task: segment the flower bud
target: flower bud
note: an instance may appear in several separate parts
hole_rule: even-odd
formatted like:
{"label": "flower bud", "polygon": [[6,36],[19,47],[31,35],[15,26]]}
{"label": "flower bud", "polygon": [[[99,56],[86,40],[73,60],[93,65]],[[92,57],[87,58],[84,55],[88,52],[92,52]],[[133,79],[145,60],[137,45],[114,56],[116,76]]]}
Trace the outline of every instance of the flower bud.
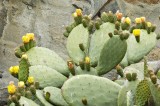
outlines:
{"label": "flower bud", "polygon": [[23,88],[25,87],[25,85],[23,81],[19,81],[21,82],[18,82],[18,87]]}
{"label": "flower bud", "polygon": [[83,97],[82,102],[84,105],[87,105],[87,100],[88,99],[84,98]]}
{"label": "flower bud", "polygon": [[29,84],[33,84],[34,82],[34,77],[28,77],[28,80],[27,80]]}
{"label": "flower bud", "polygon": [[28,58],[27,54],[23,54],[22,57],[22,58],[27,60]]}

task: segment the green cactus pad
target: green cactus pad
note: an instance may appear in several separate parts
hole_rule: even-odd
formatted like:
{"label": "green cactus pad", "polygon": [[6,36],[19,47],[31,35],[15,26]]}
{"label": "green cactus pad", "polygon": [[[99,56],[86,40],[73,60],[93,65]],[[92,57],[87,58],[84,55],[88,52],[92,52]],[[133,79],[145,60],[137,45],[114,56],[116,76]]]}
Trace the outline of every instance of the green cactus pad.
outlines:
{"label": "green cactus pad", "polygon": [[23,81],[26,82],[28,78],[29,70],[29,66],[30,66],[28,62],[28,60],[27,60],[23,58],[22,58],[19,63],[19,68],[18,77],[19,81]]}
{"label": "green cactus pad", "polygon": [[100,56],[100,53],[103,48],[104,45],[110,38],[108,34],[109,33],[111,32],[112,33],[114,32],[115,26],[114,24],[108,22],[103,24],[100,26],[100,29],[95,31],[91,38],[90,46],[89,51],[89,56],[91,59],[91,64],[93,65],[97,63]]}
{"label": "green cactus pad", "polygon": [[79,44],[83,44],[85,48],[85,51],[87,51],[88,47],[89,33],[87,28],[83,28],[85,27],[81,24],[79,25],[73,29],[69,35],[68,39],[67,40],[67,50],[69,55],[72,59],[74,62],[78,64],[80,62],[78,61],[83,61],[85,56],[85,53],[79,48]]}
{"label": "green cactus pad", "polygon": [[142,80],[138,85],[136,89],[135,102],[136,100],[136,106],[144,106],[147,101],[150,97],[151,93],[148,81],[145,79],[146,80]]}
{"label": "green cactus pad", "polygon": [[127,94],[127,106],[134,106],[134,99],[133,95],[131,91],[128,91]]}
{"label": "green cactus pad", "polygon": [[68,67],[65,61],[53,51],[50,50],[46,48],[40,47],[34,47],[27,52],[26,53],[28,57],[29,62],[32,66],[35,65],[44,65],[54,69],[66,76],[70,75],[69,74]]}
{"label": "green cactus pad", "polygon": [[84,70],[83,70],[79,67],[77,67],[76,70],[76,75],[86,74],[93,75],[98,75],[97,70],[94,68],[90,67],[90,71]]}
{"label": "green cactus pad", "polygon": [[125,79],[119,79],[117,80],[113,81],[121,86],[123,86],[125,82]]}
{"label": "green cactus pad", "polygon": [[[32,100],[25,97],[21,96],[20,101],[19,99],[20,106],[40,106],[37,104],[33,101]],[[11,106],[17,106],[13,103],[11,104],[9,105]]]}
{"label": "green cactus pad", "polygon": [[99,75],[100,75],[104,74],[108,72],[118,64],[119,64],[125,55],[127,48],[127,44],[125,40],[121,40],[119,36],[117,36],[110,38],[111,39],[107,42],[106,42],[101,52],[98,64],[97,68],[96,66]]}
{"label": "green cactus pad", "polygon": [[37,98],[41,101],[44,106],[54,106],[51,104],[47,101],[45,99],[43,95],[43,91],[41,90],[36,90],[36,94]]}
{"label": "green cactus pad", "polygon": [[139,82],[138,80],[134,81],[128,81],[127,79],[124,85],[120,91],[119,90],[118,101],[118,106],[127,106],[127,92],[131,90],[134,97],[136,90],[136,88]]}
{"label": "green cactus pad", "polygon": [[76,75],[78,76],[73,76],[73,77],[66,81],[61,89],[62,89],[62,94],[64,98],[69,105],[70,106],[84,106],[81,100],[85,98],[87,101],[87,106],[116,106],[117,104],[118,97],[118,93],[121,88],[119,85],[106,78],[94,76],[92,75]]}
{"label": "green cactus pad", "polygon": [[53,69],[46,66],[38,65],[34,66],[29,67],[29,76],[31,76],[35,78],[35,81],[38,81],[40,83],[40,87],[43,88],[47,86],[61,87],[63,84],[67,79],[65,76]]}
{"label": "green cactus pad", "polygon": [[142,70],[138,70],[134,68],[131,67],[133,66],[129,66],[127,67],[123,70],[125,75],[127,74],[125,73],[132,73],[130,74],[135,73],[137,73],[137,79],[139,80],[143,80],[144,78],[144,71]]}
{"label": "green cactus pad", "polygon": [[138,44],[137,42],[134,35],[132,35],[128,38],[127,43],[128,46],[127,51],[127,59],[129,64],[132,64],[138,62],[142,59],[143,59],[143,57],[147,54],[155,47],[156,43],[156,34],[153,32],[149,34],[148,35],[146,30],[141,30],[140,41]]}
{"label": "green cactus pad", "polygon": [[61,89],[53,87],[48,87],[44,88],[43,92],[44,90],[44,97],[46,94],[47,93],[51,94],[50,95],[49,102],[53,104],[53,105],[60,106],[68,106],[68,105],[64,99],[63,98],[61,94]]}
{"label": "green cactus pad", "polygon": [[160,106],[160,88],[156,87],[152,82],[149,82],[149,84],[151,92],[152,95],[155,103],[155,106]]}

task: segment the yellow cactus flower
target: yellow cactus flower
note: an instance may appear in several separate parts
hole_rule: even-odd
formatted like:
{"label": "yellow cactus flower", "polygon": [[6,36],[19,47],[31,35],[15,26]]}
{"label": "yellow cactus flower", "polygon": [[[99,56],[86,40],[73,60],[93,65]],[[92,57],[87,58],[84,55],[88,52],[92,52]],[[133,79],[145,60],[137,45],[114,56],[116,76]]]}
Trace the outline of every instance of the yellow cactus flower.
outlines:
{"label": "yellow cactus flower", "polygon": [[30,40],[34,40],[34,33],[27,33],[26,36],[28,36]]}
{"label": "yellow cactus flower", "polygon": [[34,77],[28,77],[28,81],[27,79],[28,83],[32,84],[33,82],[34,84]]}
{"label": "yellow cactus flower", "polygon": [[125,22],[130,25],[131,24],[131,20],[128,16],[126,19],[125,17]]}
{"label": "yellow cactus flower", "polygon": [[25,87],[25,85],[23,81],[19,81],[21,82],[18,82],[18,87],[23,88]]}
{"label": "yellow cactus flower", "polygon": [[19,70],[19,66],[12,66],[9,68],[9,72],[12,74],[18,74]]}
{"label": "yellow cactus flower", "polygon": [[77,16],[82,16],[82,10],[80,9],[76,9]]}
{"label": "yellow cactus flower", "polygon": [[12,75],[14,71],[13,72],[13,67],[12,65],[9,69],[9,71]]}
{"label": "yellow cactus flower", "polygon": [[19,70],[19,66],[13,66],[13,73],[18,74]]}
{"label": "yellow cactus flower", "polygon": [[16,85],[15,87],[14,83],[10,83],[7,88],[8,88],[8,93],[12,95],[13,94],[16,92]]}
{"label": "yellow cactus flower", "polygon": [[136,18],[135,20],[136,24],[138,24],[142,22],[141,18]]}
{"label": "yellow cactus flower", "polygon": [[150,27],[152,26],[151,22],[147,22],[147,26]]}
{"label": "yellow cactus flower", "polygon": [[24,59],[28,59],[28,58],[27,54],[23,54],[22,57]]}
{"label": "yellow cactus flower", "polygon": [[146,18],[145,17],[141,17],[141,21],[144,22],[146,21]]}
{"label": "yellow cactus flower", "polygon": [[85,63],[90,63],[90,58],[89,57],[85,57]]}
{"label": "yellow cactus flower", "polygon": [[30,40],[28,36],[23,36],[22,39],[23,43],[28,43]]}
{"label": "yellow cactus flower", "polygon": [[141,32],[141,30],[139,29],[134,29],[133,31],[133,35],[136,36],[140,36]]}

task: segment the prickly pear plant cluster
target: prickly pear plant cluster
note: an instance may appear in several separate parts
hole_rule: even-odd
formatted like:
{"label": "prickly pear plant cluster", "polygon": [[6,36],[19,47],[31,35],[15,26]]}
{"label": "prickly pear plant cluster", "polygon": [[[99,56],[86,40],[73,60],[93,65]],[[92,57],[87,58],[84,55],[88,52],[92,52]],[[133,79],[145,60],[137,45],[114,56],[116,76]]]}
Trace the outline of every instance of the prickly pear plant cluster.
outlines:
{"label": "prickly pear plant cluster", "polygon": [[[23,45],[22,45],[15,49],[15,54],[20,60],[18,66],[13,66],[9,68],[10,74],[19,79],[18,86],[12,82],[10,82],[8,86],[9,98],[9,105],[12,106],[83,106],[147,106],[154,103],[156,106],[160,105],[159,101],[160,97],[159,86],[157,75],[154,71],[149,70],[146,60],[142,70],[127,65],[139,62],[155,45],[156,41],[155,26],[146,21],[145,17],[136,18],[133,25],[129,17],[123,17],[123,14],[118,11],[115,15],[111,12],[107,13],[102,13],[100,18],[92,20],[90,15],[84,15],[80,9],[77,9],[75,13],[73,13],[74,21],[71,25],[67,26],[64,35],[67,39],[67,44],[66,46],[70,59],[66,62],[52,50],[42,47],[37,47],[36,45],[35,38],[33,33],[29,33],[22,37]],[[107,78],[102,77],[102,75],[107,73],[115,68],[117,70],[118,78],[113,81]]]}

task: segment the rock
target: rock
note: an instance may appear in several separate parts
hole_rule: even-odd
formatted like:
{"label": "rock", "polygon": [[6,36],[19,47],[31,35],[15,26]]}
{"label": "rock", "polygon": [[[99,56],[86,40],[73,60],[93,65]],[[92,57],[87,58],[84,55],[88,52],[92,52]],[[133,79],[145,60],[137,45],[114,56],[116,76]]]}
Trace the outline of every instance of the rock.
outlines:
{"label": "rock", "polygon": [[[5,93],[6,91],[6,87],[11,80],[12,80],[16,82],[18,81],[10,75],[8,71],[8,67],[19,64],[18,63],[18,59],[15,57],[14,52],[15,47],[16,47],[22,43],[21,38],[24,34],[31,32],[35,33],[37,42],[38,42],[38,46],[41,46],[49,48],[53,50],[59,54],[59,55],[65,59],[69,58],[68,57],[65,47],[65,37],[63,37],[63,33],[66,25],[67,26],[72,20],[72,16],[71,15],[75,10],[75,9],[68,0],[15,0],[1,0],[0,3],[0,70],[4,71],[2,80],[1,78],[0,81],[0,95],[4,97],[0,97],[0,100],[6,101],[6,98],[9,96]],[[3,101],[0,101],[0,105],[1,103]]]}
{"label": "rock", "polygon": [[105,5],[104,8],[100,11],[101,13],[105,11],[106,12],[112,11],[114,13],[118,12],[116,11],[120,9],[119,8],[116,0],[111,0],[109,4]]}
{"label": "rock", "polygon": [[72,5],[76,7],[76,8],[80,8],[85,12],[83,13],[90,15],[88,14],[92,14],[92,17],[96,17],[94,16],[107,4],[112,0],[85,0],[87,1],[81,0],[72,0]]}

